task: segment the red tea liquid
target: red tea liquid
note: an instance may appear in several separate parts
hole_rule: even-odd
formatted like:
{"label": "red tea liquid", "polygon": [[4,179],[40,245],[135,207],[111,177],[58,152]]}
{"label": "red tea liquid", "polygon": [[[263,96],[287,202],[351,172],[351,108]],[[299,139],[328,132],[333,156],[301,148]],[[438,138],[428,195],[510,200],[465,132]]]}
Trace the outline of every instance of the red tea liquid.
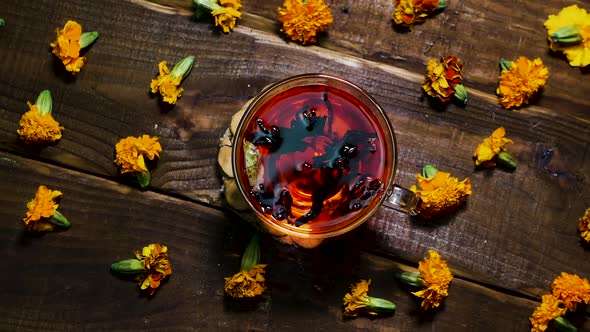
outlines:
{"label": "red tea liquid", "polygon": [[273,222],[299,228],[310,228],[314,230],[350,222],[364,210],[377,203],[385,191],[384,185],[387,181],[388,170],[387,165],[392,153],[385,145],[387,141],[378,120],[370,109],[349,93],[323,84],[291,88],[273,97],[259,108],[245,130],[243,144],[246,155],[253,157],[249,164],[243,159],[238,169],[248,169],[248,175],[241,174],[242,182],[248,185],[249,200]]}

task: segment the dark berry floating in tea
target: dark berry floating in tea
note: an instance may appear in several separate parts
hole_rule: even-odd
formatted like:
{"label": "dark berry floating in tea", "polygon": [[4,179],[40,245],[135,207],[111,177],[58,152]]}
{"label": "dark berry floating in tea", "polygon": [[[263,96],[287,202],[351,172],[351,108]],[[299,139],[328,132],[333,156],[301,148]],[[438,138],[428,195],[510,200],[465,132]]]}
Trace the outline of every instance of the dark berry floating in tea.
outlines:
{"label": "dark berry floating in tea", "polygon": [[291,88],[272,98],[261,107],[246,130],[244,138],[257,149],[259,167],[255,179],[250,179],[250,196],[262,212],[271,216],[275,220],[297,226],[316,227],[335,225],[350,218],[360,210],[374,203],[384,190],[382,179],[387,170],[385,160],[387,152],[383,145],[383,135],[379,130],[379,124],[372,112],[357,99],[344,91],[321,85]]}

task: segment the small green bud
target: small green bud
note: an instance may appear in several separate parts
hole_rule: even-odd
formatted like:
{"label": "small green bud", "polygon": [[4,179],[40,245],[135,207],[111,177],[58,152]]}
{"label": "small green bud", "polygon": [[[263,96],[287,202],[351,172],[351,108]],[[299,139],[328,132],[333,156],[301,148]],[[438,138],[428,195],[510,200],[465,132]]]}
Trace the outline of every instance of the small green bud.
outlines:
{"label": "small green bud", "polygon": [[454,94],[453,96],[463,104],[466,104],[468,99],[468,94],[465,88],[462,84],[456,84],[454,88]]}
{"label": "small green bud", "polygon": [[498,162],[501,166],[510,170],[513,170],[517,168],[518,163],[511,155],[504,151],[502,151],[498,154],[497,158]]}
{"label": "small green bud", "polygon": [[556,331],[561,332],[577,332],[577,328],[566,319],[563,317],[558,317],[554,319],[554,326]]}
{"label": "small green bud", "polygon": [[396,277],[404,284],[418,288],[420,288],[424,286],[421,280],[420,281],[421,275],[419,272],[398,272],[397,274],[396,272]]}
{"label": "small green bud", "polygon": [[94,42],[99,36],[99,33],[95,31],[91,32],[86,32],[82,33],[82,34],[79,41],[80,48],[84,48],[88,46]]}
{"label": "small green bud", "polygon": [[39,95],[35,103],[35,104],[39,110],[40,114],[43,115],[51,114],[52,110],[52,99],[51,94],[49,90],[43,90]]}
{"label": "small green bud", "polygon": [[195,10],[194,19],[198,21],[204,19],[205,17],[209,17],[212,11],[221,9],[224,7],[222,7],[214,0],[193,0],[193,1],[195,5]]}
{"label": "small green bud", "polygon": [[5,24],[5,23],[4,19],[1,19],[0,17],[0,26],[4,26]]}
{"label": "small green bud", "polygon": [[559,29],[554,33],[550,37],[553,42],[558,44],[562,46],[569,46],[577,44],[582,42],[582,37],[580,33],[580,29],[574,25],[569,25],[571,26],[566,26]]}
{"label": "small green bud", "polygon": [[430,179],[434,177],[438,171],[436,167],[431,164],[426,164],[423,168],[422,172],[422,176],[427,179]]}
{"label": "small green bud", "polygon": [[445,0],[439,0],[439,4],[437,9],[439,10],[443,9],[447,7],[447,1]]}
{"label": "small green bud", "polygon": [[71,224],[68,219],[64,216],[60,212],[56,210],[53,216],[50,217],[46,220],[51,223],[61,227],[67,228],[71,227]]}
{"label": "small green bud", "polygon": [[397,305],[391,301],[380,298],[370,297],[372,296],[367,296],[367,303],[368,301],[367,308],[368,310],[375,313],[392,313],[396,311]]}
{"label": "small green bud", "polygon": [[502,71],[509,71],[513,63],[514,62],[505,59],[501,59],[499,62],[500,67]]}
{"label": "small green bud", "polygon": [[252,268],[259,263],[260,257],[260,234],[256,233],[251,239],[243,255],[241,263],[241,270],[248,270]]}
{"label": "small green bud", "polygon": [[171,71],[170,76],[173,80],[174,79],[178,77],[186,77],[191,70],[194,62],[195,58],[194,56],[187,56],[176,64]]}
{"label": "small green bud", "polygon": [[126,274],[135,274],[144,273],[145,269],[144,263],[137,259],[133,258],[134,259],[128,259],[119,261],[111,265],[111,269],[116,272]]}
{"label": "small green bud", "polygon": [[151,179],[151,175],[149,171],[147,172],[141,172],[137,173],[136,177],[139,184],[142,189],[144,189],[148,186],[149,186]]}

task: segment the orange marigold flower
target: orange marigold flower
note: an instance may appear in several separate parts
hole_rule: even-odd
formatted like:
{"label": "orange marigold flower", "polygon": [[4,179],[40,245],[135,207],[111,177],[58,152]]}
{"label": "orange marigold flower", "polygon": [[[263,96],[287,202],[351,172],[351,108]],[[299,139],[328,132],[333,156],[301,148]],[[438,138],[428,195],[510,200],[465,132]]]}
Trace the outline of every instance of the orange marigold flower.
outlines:
{"label": "orange marigold flower", "polygon": [[574,274],[570,274],[562,272],[560,276],[555,279],[552,284],[552,294],[558,299],[564,302],[566,306],[569,310],[575,311],[578,303],[583,302],[590,303],[590,282],[586,279]]}
{"label": "orange marigold flower", "polygon": [[458,178],[452,177],[450,173],[438,171],[431,164],[425,167],[432,167],[436,173],[431,177],[426,177],[421,174],[416,175],[420,189],[415,185],[410,188],[422,201],[418,207],[419,215],[427,219],[430,219],[442,216],[450,213],[454,211],[464,203],[472,192],[469,178],[465,178],[463,181],[459,181]]}
{"label": "orange marigold flower", "polygon": [[395,311],[397,307],[395,303],[384,299],[372,297],[367,295],[371,280],[365,280],[361,279],[360,281],[351,287],[351,291],[345,295],[343,300],[344,304],[344,316],[354,317],[358,315],[361,310],[371,315],[376,315],[380,313],[391,313]]}
{"label": "orange marigold flower", "polygon": [[237,19],[241,18],[242,14],[238,11],[242,6],[239,0],[220,0],[219,4],[223,7],[213,10],[211,13],[214,17],[216,26],[220,26],[223,30],[224,33],[227,33],[234,29]]}
{"label": "orange marigold flower", "polygon": [[131,136],[120,140],[116,145],[116,158],[114,162],[121,167],[121,173],[148,173],[149,171],[146,166],[144,156],[151,160],[159,156],[162,149],[157,137],[151,137],[148,135],[143,135],[139,137],[135,137]]}
{"label": "orange marigold flower", "polygon": [[458,58],[454,56],[446,56],[439,61],[432,59],[428,62],[427,69],[427,73],[422,85],[425,92],[432,97],[436,97],[443,102],[448,102],[456,90],[456,87],[461,84],[463,80],[462,76],[463,66]]}
{"label": "orange marigold flower", "polygon": [[21,118],[19,122],[20,128],[16,131],[20,137],[25,143],[32,144],[38,144],[51,143],[55,142],[61,138],[64,127],[60,126],[58,122],[52,117],[51,113],[47,113],[42,115],[37,105],[27,102],[29,109]]}
{"label": "orange marigold flower", "polygon": [[249,298],[261,295],[266,290],[264,274],[265,273],[264,269],[267,265],[263,264],[258,264],[251,268],[252,269],[243,270],[230,277],[225,278],[225,284],[224,289],[227,294],[235,298]]}
{"label": "orange marigold flower", "polygon": [[395,8],[392,17],[395,24],[412,27],[411,26],[415,23],[424,21],[428,16],[432,15],[435,11],[446,7],[446,0],[394,0],[395,4]]}
{"label": "orange marigold flower", "polygon": [[421,304],[421,308],[426,310],[438,307],[442,301],[448,294],[449,285],[453,277],[447,264],[435,250],[428,250],[428,257],[419,262],[419,268],[418,268],[420,275],[419,279],[426,288],[422,290],[411,293],[423,299]]}
{"label": "orange marigold flower", "polygon": [[176,104],[177,100],[182,94],[184,90],[183,88],[179,86],[184,76],[171,77],[169,68],[167,66],[167,61],[163,61],[159,63],[159,76],[155,79],[152,80],[150,85],[152,93],[160,93],[164,101],[170,104]]}
{"label": "orange marigold flower", "polygon": [[278,19],[282,22],[283,26],[281,30],[283,32],[294,41],[298,41],[304,44],[317,42],[317,33],[325,31],[333,21],[333,19],[330,8],[324,2],[324,0],[285,0],[282,7],[278,7]]}
{"label": "orange marigold flower", "polygon": [[542,302],[540,306],[536,308],[533,314],[529,319],[532,325],[531,332],[538,332],[546,330],[550,321],[562,316],[566,313],[566,307],[564,302],[549,294],[542,296]]}
{"label": "orange marigold flower", "polygon": [[34,199],[27,203],[27,211],[26,216],[23,220],[26,226],[27,231],[49,231],[54,228],[54,224],[46,220],[55,214],[59,205],[57,201],[62,194],[62,192],[55,190],[50,190],[45,185],[39,186]]}
{"label": "orange marigold flower", "polygon": [[56,55],[63,63],[67,71],[68,71],[75,75],[83,67],[86,57],[80,57],[80,50],[91,44],[98,36],[98,32],[92,32],[82,33],[82,26],[74,21],[68,20],[62,29],[56,29],[56,33],[57,37],[56,41],[49,44],[52,48],[52,53]]}
{"label": "orange marigold flower", "polygon": [[479,165],[490,166],[495,166],[495,159],[500,152],[505,151],[505,146],[513,141],[505,137],[506,133],[504,127],[499,127],[477,147],[472,156],[476,158],[475,163],[478,167]]}
{"label": "orange marigold flower", "polygon": [[500,97],[500,103],[507,109],[520,106],[528,103],[529,99],[531,98],[543,88],[547,80],[549,71],[543,64],[542,60],[539,57],[532,61],[522,56],[513,62],[505,61],[501,62],[502,68],[499,84],[496,92]]}
{"label": "orange marigold flower", "polygon": [[148,291],[150,295],[153,295],[163,279],[172,274],[171,266],[168,257],[168,250],[167,246],[156,244],[149,244],[140,251],[136,251],[135,255],[138,260],[143,263],[145,273],[141,276],[140,289]]}
{"label": "orange marigold flower", "polygon": [[584,216],[580,217],[578,221],[578,225],[577,226],[580,233],[580,235],[585,241],[590,242],[590,208],[588,208],[585,212]]}

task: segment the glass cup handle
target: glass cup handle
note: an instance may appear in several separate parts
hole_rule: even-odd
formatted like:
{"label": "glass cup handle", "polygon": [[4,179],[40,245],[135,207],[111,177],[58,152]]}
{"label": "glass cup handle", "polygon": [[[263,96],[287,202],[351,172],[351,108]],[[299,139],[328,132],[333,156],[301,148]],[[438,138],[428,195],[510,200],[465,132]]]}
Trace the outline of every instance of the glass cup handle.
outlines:
{"label": "glass cup handle", "polygon": [[412,216],[417,215],[418,211],[417,209],[421,202],[421,199],[413,192],[408,189],[401,187],[397,185],[394,185],[389,196],[383,203],[383,205],[408,214]]}

